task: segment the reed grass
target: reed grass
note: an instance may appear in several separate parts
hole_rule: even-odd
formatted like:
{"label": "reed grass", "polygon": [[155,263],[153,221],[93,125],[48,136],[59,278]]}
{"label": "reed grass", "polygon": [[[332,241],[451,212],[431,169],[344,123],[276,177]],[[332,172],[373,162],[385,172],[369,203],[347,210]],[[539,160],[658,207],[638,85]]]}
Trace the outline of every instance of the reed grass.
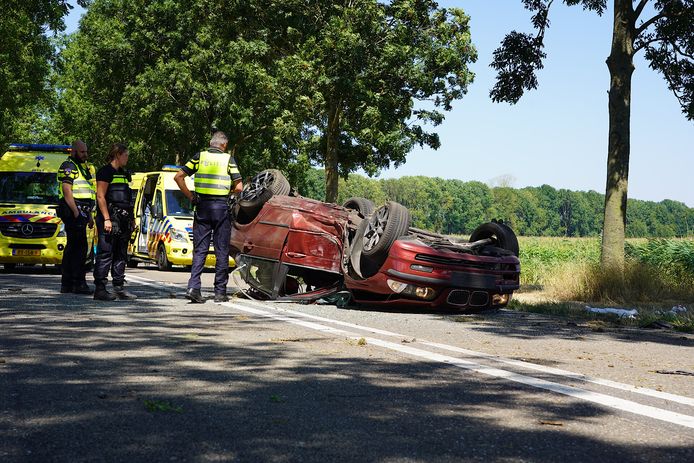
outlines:
{"label": "reed grass", "polygon": [[[521,266],[521,292],[541,291],[547,301],[522,304],[511,304],[512,308],[552,314],[561,313],[568,315],[586,311],[584,306],[634,308],[640,311],[636,320],[619,319],[621,324],[645,326],[657,321],[682,331],[694,331],[694,240],[688,239],[629,240],[625,249],[627,257],[624,273],[613,273],[602,270],[599,265],[600,241],[596,238],[533,238],[521,237],[519,241]],[[687,312],[674,314],[669,310],[676,306],[687,307]]]}

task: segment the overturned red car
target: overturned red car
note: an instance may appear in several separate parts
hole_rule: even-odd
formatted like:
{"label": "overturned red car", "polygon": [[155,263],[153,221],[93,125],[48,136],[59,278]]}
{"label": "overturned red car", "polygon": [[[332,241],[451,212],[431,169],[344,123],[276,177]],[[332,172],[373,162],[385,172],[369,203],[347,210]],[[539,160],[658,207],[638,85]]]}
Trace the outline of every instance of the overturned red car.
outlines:
{"label": "overturned red car", "polygon": [[504,307],[519,287],[520,263],[518,257],[518,242],[514,233],[507,225],[495,221],[482,224],[472,233],[469,242],[458,242],[446,236],[410,227],[410,215],[405,207],[395,202],[389,202],[378,208],[366,198],[351,198],[341,206],[302,197],[292,192],[286,179],[279,170],[266,170],[255,176],[231,206],[235,219],[231,236],[231,254],[237,262],[237,273],[252,289],[253,297],[305,301],[312,301],[336,294],[349,295],[353,302],[374,305],[420,306],[425,308],[448,307],[472,311]]}

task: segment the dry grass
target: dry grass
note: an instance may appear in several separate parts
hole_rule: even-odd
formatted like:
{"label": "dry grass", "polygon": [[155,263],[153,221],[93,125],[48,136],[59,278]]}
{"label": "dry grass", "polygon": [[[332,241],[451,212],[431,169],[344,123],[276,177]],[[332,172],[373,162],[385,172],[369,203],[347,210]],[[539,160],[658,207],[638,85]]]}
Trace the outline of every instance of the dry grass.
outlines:
{"label": "dry grass", "polygon": [[604,271],[597,264],[581,262],[573,263],[565,263],[558,266],[549,274],[545,276],[546,281],[545,289],[550,295],[559,300],[576,300],[612,304],[657,303],[671,304],[679,304],[683,302],[694,301],[694,286],[663,276],[656,268],[637,262],[630,261],[626,263],[624,274]]}
{"label": "dry grass", "polygon": [[[549,272],[543,275],[544,284],[540,290],[527,290],[518,295],[517,302],[510,307],[518,310],[588,319],[604,319],[621,325],[650,326],[655,323],[681,331],[694,332],[694,285],[674,279],[659,272],[656,268],[637,262],[631,261],[627,263],[624,274],[616,274],[603,271],[596,263],[581,261],[560,263]],[[600,315],[589,313],[584,309],[588,305],[595,307],[605,307],[637,309],[640,314],[634,319],[623,319],[610,315]],[[687,308],[687,312],[677,313],[670,312],[674,306],[683,306]]]}

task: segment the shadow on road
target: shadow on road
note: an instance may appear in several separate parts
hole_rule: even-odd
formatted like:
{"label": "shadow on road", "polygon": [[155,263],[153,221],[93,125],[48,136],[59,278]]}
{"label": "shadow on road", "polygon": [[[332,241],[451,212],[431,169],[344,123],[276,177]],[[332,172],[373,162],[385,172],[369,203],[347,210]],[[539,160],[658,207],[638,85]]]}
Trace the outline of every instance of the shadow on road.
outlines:
{"label": "shadow on road", "polygon": [[33,275],[33,287],[17,291],[17,281],[0,284],[0,461],[308,461],[315,462],[340,461],[378,462],[389,461],[693,461],[692,446],[661,445],[642,436],[628,445],[607,433],[601,438],[587,436],[574,425],[597,423],[606,410],[583,402],[554,396],[434,363],[405,361],[402,357],[385,355],[377,349],[321,335],[286,338],[286,324],[231,313],[213,304],[193,305],[165,297],[150,288],[134,286],[138,302],[100,303],[84,296],[57,295],[58,279],[51,275]]}

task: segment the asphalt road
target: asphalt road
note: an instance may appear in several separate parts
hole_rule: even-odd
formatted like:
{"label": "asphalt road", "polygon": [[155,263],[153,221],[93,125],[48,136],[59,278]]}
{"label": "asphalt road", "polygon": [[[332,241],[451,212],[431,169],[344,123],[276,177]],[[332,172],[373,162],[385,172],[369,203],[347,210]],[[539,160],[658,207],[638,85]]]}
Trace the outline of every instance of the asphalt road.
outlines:
{"label": "asphalt road", "polygon": [[[148,461],[329,462],[564,461],[677,462],[694,461],[694,376],[674,373],[694,373],[694,336],[675,333],[628,330],[594,332],[588,326],[545,317],[505,311],[469,316],[448,312],[436,313],[258,302],[235,298],[228,303],[191,304],[182,297],[188,275],[185,271],[160,272],[150,268],[128,269],[129,289],[140,297],[137,301],[102,303],[85,296],[59,294],[59,275],[32,267],[17,273],[0,273],[0,462]],[[212,273],[204,273],[203,284],[211,294]]]}

